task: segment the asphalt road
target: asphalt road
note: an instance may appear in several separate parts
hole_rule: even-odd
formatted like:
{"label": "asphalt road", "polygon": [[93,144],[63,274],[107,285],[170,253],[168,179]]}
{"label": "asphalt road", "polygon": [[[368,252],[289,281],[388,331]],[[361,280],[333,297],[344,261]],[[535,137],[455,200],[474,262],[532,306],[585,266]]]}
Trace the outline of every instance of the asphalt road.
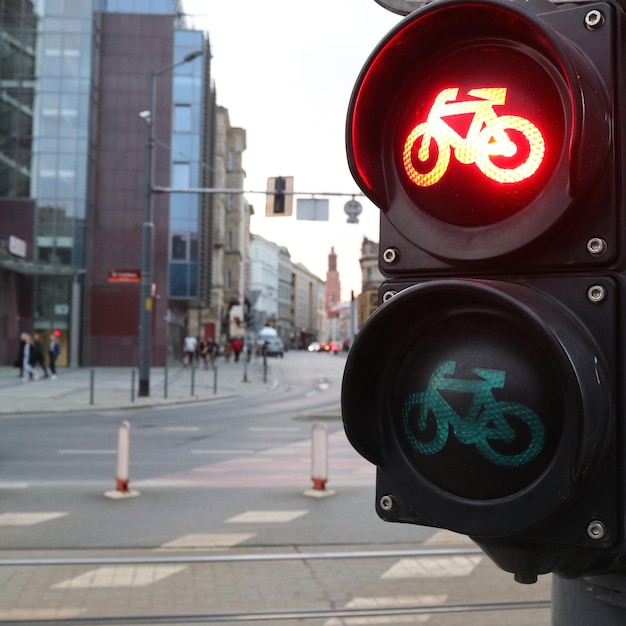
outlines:
{"label": "asphalt road", "polygon": [[[542,577],[536,586],[520,586],[498,569],[465,538],[436,529],[380,522],[374,510],[375,469],[352,449],[344,435],[338,409],[344,357],[292,353],[271,362],[271,383],[261,391],[203,402],[142,408],[26,414],[0,420],[0,620],[68,624],[70,619],[122,618],[111,623],[131,624],[139,616],[169,616],[178,624],[184,615],[204,615],[203,623],[245,623],[241,615],[275,611],[263,621],[288,624],[425,623],[440,626],[543,626],[549,624],[549,609],[514,604],[549,599],[551,577]],[[116,439],[118,424],[125,419],[131,424],[130,485],[137,497],[111,498],[104,493],[115,493]],[[322,424],[328,434],[328,481],[326,491],[311,492],[311,432],[314,424]],[[301,559],[297,555],[314,552],[330,555],[445,548],[455,553],[346,559]],[[321,617],[315,611],[400,610],[423,605],[433,610],[403,616]],[[297,561],[249,563],[235,560],[256,555],[296,555]],[[224,557],[225,562],[186,563],[175,560],[191,557]],[[113,566],[99,560],[130,557],[130,562]],[[288,620],[284,610],[310,612]],[[21,565],[10,563],[13,558],[26,559]],[[77,556],[86,562],[71,563]]]}

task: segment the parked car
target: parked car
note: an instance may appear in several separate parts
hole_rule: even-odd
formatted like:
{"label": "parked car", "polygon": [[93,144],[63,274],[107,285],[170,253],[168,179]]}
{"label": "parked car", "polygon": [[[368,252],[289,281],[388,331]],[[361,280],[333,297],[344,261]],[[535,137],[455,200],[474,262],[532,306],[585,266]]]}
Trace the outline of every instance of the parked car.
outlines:
{"label": "parked car", "polygon": [[284,354],[284,344],[280,339],[276,338],[271,338],[266,341],[267,346],[266,351],[267,356],[278,356],[282,358]]}

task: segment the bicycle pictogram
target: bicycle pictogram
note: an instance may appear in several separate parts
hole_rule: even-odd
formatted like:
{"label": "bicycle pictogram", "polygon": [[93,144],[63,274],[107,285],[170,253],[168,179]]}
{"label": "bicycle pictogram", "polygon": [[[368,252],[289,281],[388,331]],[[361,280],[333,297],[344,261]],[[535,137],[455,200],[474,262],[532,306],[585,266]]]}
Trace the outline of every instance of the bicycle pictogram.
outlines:
{"label": "bicycle pictogram", "polygon": [[[462,164],[475,164],[486,177],[501,183],[516,183],[531,177],[541,165],[545,152],[545,142],[540,130],[530,121],[517,115],[498,115],[493,107],[506,104],[507,88],[482,88],[469,90],[468,95],[474,99],[457,100],[459,88],[448,88],[442,90],[436,97],[425,121],[414,127],[406,138],[403,150],[403,161],[405,172],[413,183],[421,187],[428,187],[440,181],[449,167],[452,147],[456,158]],[[443,118],[469,114],[474,115],[464,138],[457,132]],[[428,171],[420,172],[414,164],[415,157],[422,164],[426,164],[431,157],[431,142],[436,144],[437,156],[434,164]],[[512,167],[504,167],[502,161],[496,160],[499,164],[494,163],[494,157],[504,157],[511,159]],[[417,156],[414,148],[418,144]]]}
{"label": "bicycle pictogram", "polygon": [[[525,405],[515,402],[495,400],[492,389],[504,388],[506,373],[501,370],[478,368],[471,370],[480,378],[474,379],[453,378],[457,363],[453,361],[445,361],[434,370],[425,391],[412,393],[404,404],[402,412],[403,431],[413,448],[422,454],[433,455],[439,452],[448,440],[450,427],[460,444],[475,446],[485,459],[499,466],[514,467],[525,465],[534,459],[543,449],[545,438],[544,426],[535,412]],[[445,391],[462,392],[474,395],[465,416],[459,415],[441,393]],[[511,425],[517,422],[525,426],[526,435],[521,450],[514,447],[519,432]],[[434,419],[434,432],[429,441],[417,438],[416,433],[431,433]],[[504,451],[501,442],[513,445],[510,455]]]}

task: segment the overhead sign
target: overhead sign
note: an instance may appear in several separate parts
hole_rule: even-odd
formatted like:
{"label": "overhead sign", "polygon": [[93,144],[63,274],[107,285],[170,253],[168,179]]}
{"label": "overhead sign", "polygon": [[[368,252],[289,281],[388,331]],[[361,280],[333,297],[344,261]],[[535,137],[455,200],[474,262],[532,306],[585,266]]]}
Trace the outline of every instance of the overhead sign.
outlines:
{"label": "overhead sign", "polygon": [[297,199],[297,220],[329,221],[329,203],[328,199]]}

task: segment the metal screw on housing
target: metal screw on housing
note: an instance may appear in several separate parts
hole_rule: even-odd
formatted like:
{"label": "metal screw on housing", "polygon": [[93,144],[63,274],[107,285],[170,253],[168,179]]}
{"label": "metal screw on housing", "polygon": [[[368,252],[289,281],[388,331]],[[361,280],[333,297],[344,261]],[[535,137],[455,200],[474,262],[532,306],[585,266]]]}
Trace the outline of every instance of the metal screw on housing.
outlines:
{"label": "metal screw on housing", "polygon": [[393,290],[391,290],[386,292],[385,292],[382,297],[383,302],[386,302],[394,296],[397,295],[397,291]]}
{"label": "metal screw on housing", "polygon": [[599,10],[595,9],[590,11],[585,15],[584,22],[586,27],[590,30],[595,30],[603,25],[605,20],[604,16]]}
{"label": "metal screw on housing", "polygon": [[387,511],[391,511],[395,508],[397,503],[395,497],[392,495],[385,495],[381,497],[379,504],[382,510]]}
{"label": "metal screw on housing", "polygon": [[605,299],[606,295],[606,291],[604,287],[600,285],[592,285],[587,291],[587,296],[590,302],[595,303],[600,303]]}
{"label": "metal screw on housing", "polygon": [[592,237],[587,243],[587,249],[590,254],[594,256],[599,256],[603,254],[607,249],[607,245],[605,240],[599,237]]}
{"label": "metal screw on housing", "polygon": [[604,523],[598,520],[593,520],[588,524],[587,531],[588,536],[592,539],[597,540],[601,540],[606,536],[607,532],[606,525],[605,527]]}
{"label": "metal screw on housing", "polygon": [[390,247],[390,248],[385,249],[382,256],[384,261],[389,264],[396,263],[399,259],[399,251],[395,248]]}

